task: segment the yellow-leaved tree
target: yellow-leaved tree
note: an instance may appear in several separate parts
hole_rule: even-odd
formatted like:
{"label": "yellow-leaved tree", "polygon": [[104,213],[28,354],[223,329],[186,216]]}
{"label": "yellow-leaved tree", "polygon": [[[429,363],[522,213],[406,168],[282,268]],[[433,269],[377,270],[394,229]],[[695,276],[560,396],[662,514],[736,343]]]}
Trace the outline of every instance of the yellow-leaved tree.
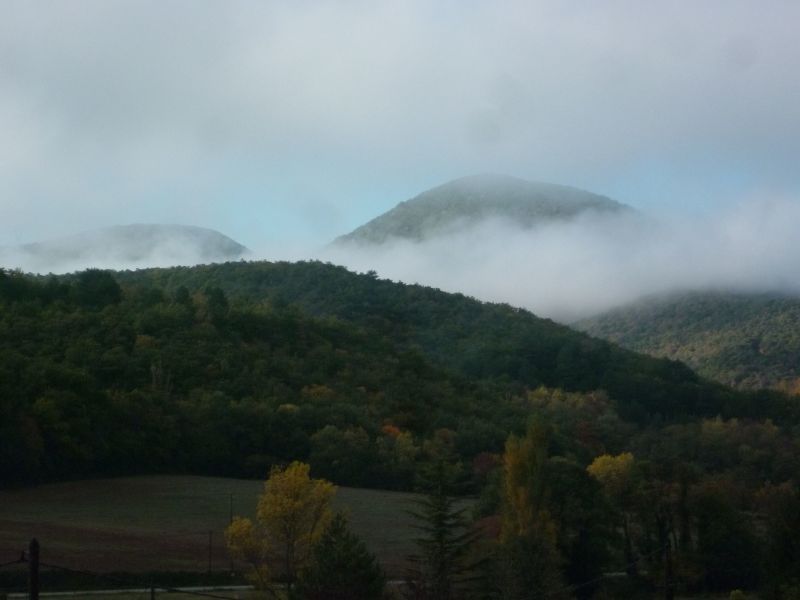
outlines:
{"label": "yellow-leaved tree", "polygon": [[634,553],[630,523],[632,510],[635,502],[635,460],[633,454],[628,452],[614,456],[605,454],[597,457],[587,468],[588,473],[601,483],[612,506],[617,507],[620,517],[620,523],[624,537],[624,550],[627,565],[626,570],[629,576],[634,577],[638,576],[637,561]]}
{"label": "yellow-leaved tree", "polygon": [[277,580],[285,581],[290,588],[297,581],[298,573],[307,564],[314,546],[326,529],[332,518],[331,502],[336,490],[330,482],[320,479],[312,479],[309,475],[309,465],[295,461],[285,468],[273,467],[258,502],[255,522],[245,518],[236,517],[226,531],[226,540],[229,550],[234,557],[247,563],[250,567],[249,577],[258,588],[268,590],[270,582]]}
{"label": "yellow-leaved tree", "polygon": [[551,428],[539,421],[533,421],[529,426],[525,436],[521,438],[513,435],[508,439],[503,457],[504,477],[501,516],[502,520],[500,543],[502,562],[500,586],[505,598],[518,599],[549,597],[556,599],[564,597],[560,571],[561,559],[557,546],[558,527],[550,511],[550,491],[548,451]]}

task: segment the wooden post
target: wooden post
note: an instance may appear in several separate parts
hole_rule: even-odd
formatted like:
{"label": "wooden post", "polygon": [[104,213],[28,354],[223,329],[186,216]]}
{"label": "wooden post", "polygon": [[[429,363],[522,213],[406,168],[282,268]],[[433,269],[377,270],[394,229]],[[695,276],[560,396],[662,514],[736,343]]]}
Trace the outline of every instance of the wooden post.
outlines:
{"label": "wooden post", "polygon": [[213,531],[209,530],[208,533],[208,575],[211,576],[212,566],[212,541]]}
{"label": "wooden post", "polygon": [[35,538],[30,541],[28,558],[29,566],[29,600],[39,600],[39,543]]}
{"label": "wooden post", "polygon": [[665,556],[665,563],[664,586],[665,586],[664,595],[665,600],[674,600],[674,591],[673,566],[671,544],[669,538],[667,540]]}
{"label": "wooden post", "polygon": [[150,592],[150,596],[151,600],[155,600],[156,596],[155,587],[153,586],[151,586]]}
{"label": "wooden post", "polygon": [[[229,495],[229,527],[233,522],[233,510],[234,494],[231,492]],[[233,576],[234,569],[233,560],[233,556],[229,553],[229,572],[230,576]]]}

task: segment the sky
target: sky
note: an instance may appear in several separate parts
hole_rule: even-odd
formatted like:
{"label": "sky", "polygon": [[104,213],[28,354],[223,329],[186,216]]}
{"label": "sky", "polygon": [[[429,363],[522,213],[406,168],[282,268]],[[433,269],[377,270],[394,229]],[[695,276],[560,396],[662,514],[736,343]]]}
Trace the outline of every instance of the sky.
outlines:
{"label": "sky", "polygon": [[249,246],[275,255],[334,238],[430,187],[470,173],[494,172],[585,188],[671,220],[733,213],[753,198],[778,198],[791,204],[800,198],[800,45],[796,33],[800,2],[686,1],[588,1],[327,1],[75,0],[5,0],[0,29],[0,246],[24,243],[111,225],[133,223],[180,223],[214,228]]}
{"label": "sky", "polygon": [[[251,249],[250,258],[277,260],[315,258],[390,277],[522,306],[565,323],[653,294],[698,288],[800,292],[800,76],[800,3],[793,1],[493,0],[291,1],[115,0],[5,0],[0,25],[0,261],[25,268],[30,257],[11,247],[114,225],[162,223],[202,226],[220,231]],[[508,222],[494,221],[419,244],[398,241],[379,249],[331,248],[326,243],[427,189],[461,176],[488,172],[574,186],[611,197],[638,210],[608,218],[591,215],[526,231]],[[120,268],[193,262],[167,243],[130,265],[109,254],[29,270],[64,272],[89,266]]]}

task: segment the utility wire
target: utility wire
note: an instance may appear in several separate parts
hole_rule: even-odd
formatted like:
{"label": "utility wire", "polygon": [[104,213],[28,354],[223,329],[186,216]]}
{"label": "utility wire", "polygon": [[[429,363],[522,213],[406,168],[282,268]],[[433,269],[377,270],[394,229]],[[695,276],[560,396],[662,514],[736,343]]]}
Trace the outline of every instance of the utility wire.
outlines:
{"label": "utility wire", "polygon": [[4,563],[0,563],[0,568],[1,568],[17,564],[19,564],[27,562],[27,561],[25,557],[25,553],[23,552],[19,558],[13,561],[11,561]]}
{"label": "utility wire", "polygon": [[[606,578],[606,575],[602,575],[596,578],[577,584],[571,585],[549,593],[544,595],[546,597],[551,597],[580,589],[599,582]],[[663,551],[671,544],[667,544],[658,548],[649,553],[642,555],[630,563],[622,567],[621,571],[626,571],[644,559]]]}
{"label": "utility wire", "polygon": [[129,587],[136,585],[138,587],[151,587],[169,593],[179,593],[222,600],[231,600],[230,596],[222,596],[195,591],[186,590],[159,585],[157,586],[148,585],[142,586],[142,584],[120,579],[111,575],[89,571],[81,570],[48,563],[40,562],[40,566],[53,569],[84,575],[95,577],[102,580],[103,579],[110,581]]}

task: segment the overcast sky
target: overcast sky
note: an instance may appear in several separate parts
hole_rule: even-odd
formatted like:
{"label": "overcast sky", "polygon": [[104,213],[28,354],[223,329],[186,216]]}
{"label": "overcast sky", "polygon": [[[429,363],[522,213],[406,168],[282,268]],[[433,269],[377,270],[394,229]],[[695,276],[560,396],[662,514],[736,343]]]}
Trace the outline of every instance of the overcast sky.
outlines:
{"label": "overcast sky", "polygon": [[607,195],[655,214],[707,214],[763,195],[794,202],[800,195],[800,50],[800,2],[714,2],[468,1],[260,2],[65,0],[59,2],[4,0],[0,22],[0,245],[20,243],[107,225],[140,222],[184,223],[215,228],[250,246],[328,241],[429,187],[464,174],[488,171],[577,186]]}

